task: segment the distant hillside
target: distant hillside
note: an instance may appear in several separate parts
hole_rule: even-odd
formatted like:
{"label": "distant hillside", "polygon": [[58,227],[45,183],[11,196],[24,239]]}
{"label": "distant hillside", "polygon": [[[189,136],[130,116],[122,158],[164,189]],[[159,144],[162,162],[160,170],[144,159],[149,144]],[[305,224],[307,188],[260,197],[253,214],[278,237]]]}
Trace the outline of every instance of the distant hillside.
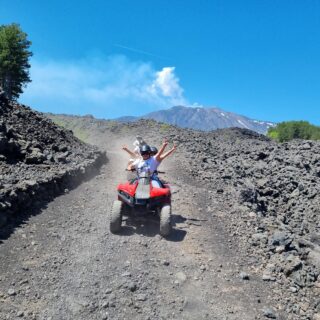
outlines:
{"label": "distant hillside", "polygon": [[207,131],[222,128],[236,127],[249,129],[261,133],[265,134],[270,127],[275,125],[271,122],[254,120],[247,117],[230,112],[228,112],[218,108],[205,108],[195,107],[176,106],[169,109],[153,112],[140,117],[132,117],[132,116],[117,118],[116,121],[125,122],[129,122],[136,121],[142,118],[146,119],[150,119],[175,125],[185,128],[189,128]]}

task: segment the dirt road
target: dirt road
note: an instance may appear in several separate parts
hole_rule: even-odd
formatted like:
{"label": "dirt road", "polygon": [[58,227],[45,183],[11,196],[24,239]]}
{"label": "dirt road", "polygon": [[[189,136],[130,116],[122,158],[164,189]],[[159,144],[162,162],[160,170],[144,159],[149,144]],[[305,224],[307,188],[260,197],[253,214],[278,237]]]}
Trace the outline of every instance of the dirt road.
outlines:
{"label": "dirt road", "polygon": [[57,198],[36,215],[30,216],[28,220],[0,243],[0,319],[44,319],[48,320],[73,319],[167,319],[263,319],[267,313],[269,284],[263,282],[250,271],[250,264],[238,249],[237,245],[225,227],[228,205],[223,194],[218,194],[198,185],[187,176],[177,160],[178,155],[168,160],[161,169],[165,171],[163,178],[172,184],[174,232],[167,240],[158,236],[159,222],[154,219],[127,221],[119,235],[109,233],[109,210],[116,195],[116,185],[126,179],[125,168],[127,157],[121,150],[122,141],[115,137],[105,146],[109,160],[99,175]]}

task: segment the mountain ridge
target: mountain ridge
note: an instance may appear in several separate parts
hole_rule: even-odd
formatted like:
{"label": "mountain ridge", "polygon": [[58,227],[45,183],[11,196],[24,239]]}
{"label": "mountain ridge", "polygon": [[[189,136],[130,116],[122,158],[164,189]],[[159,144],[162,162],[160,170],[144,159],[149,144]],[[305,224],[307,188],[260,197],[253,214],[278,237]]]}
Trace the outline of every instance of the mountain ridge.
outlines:
{"label": "mountain ridge", "polygon": [[269,128],[274,126],[275,124],[269,121],[260,121],[241,115],[227,111],[217,107],[206,108],[202,107],[175,106],[171,108],[163,110],[155,111],[139,117],[127,116],[114,119],[112,120],[123,122],[132,122],[141,119],[152,119],[157,121],[175,125],[184,128],[190,128],[205,131],[209,131],[217,129],[233,127],[237,127],[249,129],[264,134],[267,132]]}

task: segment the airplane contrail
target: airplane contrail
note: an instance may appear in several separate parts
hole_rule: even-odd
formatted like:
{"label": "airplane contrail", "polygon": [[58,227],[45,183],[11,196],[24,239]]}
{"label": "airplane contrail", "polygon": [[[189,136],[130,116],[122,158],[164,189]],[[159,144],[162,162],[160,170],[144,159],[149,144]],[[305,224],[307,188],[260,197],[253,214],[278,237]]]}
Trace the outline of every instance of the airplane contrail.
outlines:
{"label": "airplane contrail", "polygon": [[152,53],[137,49],[125,46],[118,44],[113,44],[113,46],[128,50],[133,52],[140,53],[146,55],[155,57],[163,59],[169,59],[167,58],[162,56],[156,55]]}

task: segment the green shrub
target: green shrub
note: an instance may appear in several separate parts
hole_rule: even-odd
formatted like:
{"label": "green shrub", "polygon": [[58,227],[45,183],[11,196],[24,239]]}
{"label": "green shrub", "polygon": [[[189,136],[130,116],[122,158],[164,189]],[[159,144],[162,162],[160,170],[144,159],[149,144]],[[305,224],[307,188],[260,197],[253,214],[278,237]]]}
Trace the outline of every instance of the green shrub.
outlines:
{"label": "green shrub", "polygon": [[269,137],[275,140],[278,140],[279,136],[279,134],[274,128],[270,128],[267,134],[268,136]]}
{"label": "green shrub", "polygon": [[318,140],[320,139],[320,127],[313,125],[306,121],[289,121],[285,122],[278,123],[276,127],[270,128],[267,133],[267,136],[280,142],[291,141],[289,140],[295,139]]}
{"label": "green shrub", "polygon": [[160,130],[161,132],[165,132],[169,130],[171,126],[169,124],[163,123],[160,125]]}

